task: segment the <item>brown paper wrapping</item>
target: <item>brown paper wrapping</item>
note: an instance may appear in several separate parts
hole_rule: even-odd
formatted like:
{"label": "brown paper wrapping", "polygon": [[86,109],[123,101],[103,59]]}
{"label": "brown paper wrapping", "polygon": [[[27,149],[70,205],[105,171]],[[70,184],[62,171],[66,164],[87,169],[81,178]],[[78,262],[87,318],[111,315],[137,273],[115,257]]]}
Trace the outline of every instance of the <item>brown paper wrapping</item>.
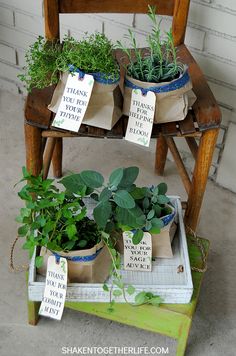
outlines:
{"label": "brown paper wrapping", "polygon": [[[93,91],[92,92],[88,107],[83,120],[82,123],[87,125],[105,129],[110,130],[115,125],[122,115],[123,97],[118,83],[112,84],[104,84],[94,81]],[[67,79],[69,73],[63,73],[57,85],[52,98],[51,102],[48,107],[52,112],[56,113],[57,111],[63,94]]]}
{"label": "brown paper wrapping", "polygon": [[[155,93],[156,97],[156,103],[154,119],[154,123],[163,123],[183,120],[186,116],[190,107],[192,106],[196,99],[196,97],[192,90],[192,84],[190,79],[186,85],[179,89],[173,91],[162,93]],[[125,86],[124,91],[124,95],[123,114],[129,116],[130,107],[131,101],[132,89]],[[143,82],[132,78],[128,76],[125,77],[133,84],[141,88],[158,87],[168,84],[168,82],[162,83],[153,83]]]}
{"label": "brown paper wrapping", "polygon": [[[79,262],[67,260],[68,264],[68,283],[103,283],[107,278],[109,274],[110,270],[111,260],[109,252],[106,246],[105,247],[102,241],[90,249],[84,250],[71,251],[67,253],[61,251],[56,253],[62,257],[83,256],[90,256],[94,254],[101,249],[100,253],[96,257],[94,260],[85,262]],[[43,266],[38,269],[38,273],[45,276],[47,267],[47,261],[49,256],[53,255],[53,253],[42,246],[41,250],[40,255],[44,257]]]}

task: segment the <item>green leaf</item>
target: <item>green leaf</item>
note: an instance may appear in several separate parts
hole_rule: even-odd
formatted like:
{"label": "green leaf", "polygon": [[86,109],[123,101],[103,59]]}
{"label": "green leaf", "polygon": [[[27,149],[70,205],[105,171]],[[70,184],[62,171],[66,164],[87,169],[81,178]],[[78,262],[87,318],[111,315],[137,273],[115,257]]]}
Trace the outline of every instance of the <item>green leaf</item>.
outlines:
{"label": "green leaf", "polygon": [[144,233],[142,230],[136,230],[136,231],[133,236],[132,239],[132,241],[134,245],[138,245],[141,241],[143,237]]}
{"label": "green leaf", "polygon": [[158,306],[162,303],[163,299],[159,296],[156,296],[152,297],[149,301],[149,303],[153,305]]}
{"label": "green leaf", "polygon": [[152,225],[151,221],[148,221],[147,219],[145,226],[145,228],[148,232],[152,227]]}
{"label": "green leaf", "polygon": [[37,256],[35,259],[35,264],[36,268],[40,268],[42,266],[43,262],[43,256]]}
{"label": "green leaf", "polygon": [[157,194],[161,195],[165,195],[168,189],[167,184],[163,182],[164,183],[161,183],[157,186],[158,188],[159,193]]}
{"label": "green leaf", "polygon": [[114,195],[114,200],[118,206],[122,208],[131,209],[135,207],[135,202],[133,198],[127,191],[123,190],[118,190]]}
{"label": "green leaf", "polygon": [[144,209],[148,209],[150,204],[149,198],[145,197],[143,200],[143,204],[142,204]]}
{"label": "green leaf", "polygon": [[152,227],[149,231],[149,233],[154,234],[159,234],[161,230],[161,229],[157,227],[153,227],[152,225]]}
{"label": "green leaf", "polygon": [[111,190],[106,187],[106,188],[103,189],[99,197],[99,201],[108,201],[112,195],[112,194]]}
{"label": "green leaf", "polygon": [[84,181],[81,178],[79,174],[72,174],[63,178],[58,182],[62,184],[63,184],[64,187],[69,191],[73,193],[78,193],[85,185]]}
{"label": "green leaf", "polygon": [[102,175],[98,172],[90,170],[86,170],[88,171],[83,171],[80,173],[80,177],[81,177],[83,181],[86,185],[87,186],[91,188],[98,188],[102,186],[104,181],[104,179]]}
{"label": "green leaf", "polygon": [[129,295],[133,295],[135,291],[135,290],[134,286],[130,285],[127,287],[127,292]]}
{"label": "green leaf", "polygon": [[147,299],[146,292],[143,291],[139,293],[135,296],[135,303],[138,305],[140,305],[146,302],[148,298]]}
{"label": "green leaf", "polygon": [[68,241],[67,242],[63,244],[63,250],[70,250],[68,251],[72,250],[75,245],[76,241],[72,240]]}
{"label": "green leaf", "polygon": [[157,233],[161,232],[159,231],[158,230],[159,228],[159,230],[165,226],[164,225],[164,224],[162,220],[158,218],[154,218],[152,220],[151,219],[152,229],[156,229]]}
{"label": "green leaf", "polygon": [[145,196],[145,190],[143,188],[135,187],[133,191],[130,192],[130,193],[135,200],[143,199]]}
{"label": "green leaf", "polygon": [[120,188],[124,188],[128,187],[132,185],[136,179],[139,173],[139,168],[134,166],[135,167],[132,167],[124,168],[123,172],[123,176],[118,186]]}
{"label": "green leaf", "polygon": [[153,195],[156,196],[159,194],[159,188],[157,185],[153,190]]}
{"label": "green leaf", "polygon": [[107,284],[104,283],[103,286],[103,290],[107,292],[109,292],[109,288],[108,288]]}
{"label": "green leaf", "polygon": [[165,204],[169,202],[169,198],[167,196],[163,195],[158,195],[157,198],[158,203],[161,204]]}
{"label": "green leaf", "polygon": [[158,204],[157,205],[156,203],[153,207],[154,211],[155,209],[155,214],[158,219],[161,215],[162,209]]}
{"label": "green leaf", "polygon": [[120,290],[114,290],[113,293],[114,296],[117,297],[121,296],[122,295],[122,291]]}
{"label": "green leaf", "polygon": [[101,229],[104,229],[111,215],[112,209],[111,204],[107,201],[103,202],[103,201],[96,206],[93,212],[94,218],[96,222]]}
{"label": "green leaf", "polygon": [[81,248],[83,248],[87,245],[87,241],[85,240],[81,240],[78,242],[78,246]]}
{"label": "green leaf", "polygon": [[28,225],[24,225],[18,228],[18,235],[22,237],[26,236],[28,232],[29,228],[29,227]]}
{"label": "green leaf", "polygon": [[77,229],[75,224],[71,224],[67,226],[66,227],[66,232],[70,240],[72,238],[76,235],[77,232]]}
{"label": "green leaf", "polygon": [[47,234],[46,235],[54,229],[55,224],[56,223],[52,221],[48,221],[43,228],[43,234]]}
{"label": "green leaf", "polygon": [[153,210],[150,210],[147,216],[148,221],[149,220],[153,218],[155,214],[155,210],[151,209]]}
{"label": "green leaf", "polygon": [[119,168],[115,170],[111,173],[111,174],[109,178],[109,184],[110,186],[114,186],[117,187],[119,183],[120,183],[123,176],[124,169],[123,168]]}
{"label": "green leaf", "polygon": [[137,206],[131,209],[126,209],[118,207],[116,209],[116,217],[119,224],[124,225],[130,226],[133,228],[135,228],[142,227],[145,222],[145,217],[143,214],[142,210],[138,207]]}

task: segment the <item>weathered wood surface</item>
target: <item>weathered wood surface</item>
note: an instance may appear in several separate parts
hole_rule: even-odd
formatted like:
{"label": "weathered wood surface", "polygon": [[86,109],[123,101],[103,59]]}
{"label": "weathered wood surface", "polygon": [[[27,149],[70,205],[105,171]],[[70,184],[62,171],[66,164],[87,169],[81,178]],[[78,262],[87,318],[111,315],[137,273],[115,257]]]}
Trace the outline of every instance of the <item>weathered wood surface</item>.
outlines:
{"label": "weathered wood surface", "polygon": [[175,0],[138,0],[134,1],[130,0],[112,0],[114,1],[106,0],[85,0],[59,0],[59,12],[62,13],[147,13],[148,5],[153,5],[157,6],[158,14],[173,16],[174,6]]}

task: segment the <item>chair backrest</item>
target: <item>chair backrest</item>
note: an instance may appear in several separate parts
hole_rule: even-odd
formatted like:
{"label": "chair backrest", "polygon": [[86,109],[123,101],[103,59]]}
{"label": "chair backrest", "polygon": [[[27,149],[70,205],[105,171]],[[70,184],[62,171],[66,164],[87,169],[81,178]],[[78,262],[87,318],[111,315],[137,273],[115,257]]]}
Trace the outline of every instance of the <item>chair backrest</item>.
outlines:
{"label": "chair backrest", "polygon": [[68,13],[143,13],[143,14],[147,13],[148,5],[156,5],[158,14],[171,16],[173,17],[172,24],[172,29],[175,45],[178,46],[184,42],[187,20],[190,0],[116,0],[44,0],[45,31],[45,35],[48,40],[56,39],[59,38],[59,14]]}

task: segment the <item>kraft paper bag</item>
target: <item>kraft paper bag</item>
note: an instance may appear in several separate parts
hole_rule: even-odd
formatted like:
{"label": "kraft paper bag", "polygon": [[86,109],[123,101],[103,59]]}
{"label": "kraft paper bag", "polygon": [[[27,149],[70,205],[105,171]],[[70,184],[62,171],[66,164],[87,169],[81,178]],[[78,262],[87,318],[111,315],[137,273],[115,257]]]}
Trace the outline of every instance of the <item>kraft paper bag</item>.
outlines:
{"label": "kraft paper bag", "polygon": [[[106,280],[109,275],[111,263],[111,260],[109,252],[106,246],[105,247],[102,241],[90,249],[84,250],[71,251],[67,253],[61,251],[54,253],[60,256],[67,258],[68,266],[68,282],[73,283],[102,283]],[[44,257],[43,266],[38,269],[38,273],[44,276],[46,275],[47,264],[47,260],[49,256],[53,255],[53,252],[43,247],[41,249],[40,255]],[[69,259],[76,256],[84,259],[81,261],[73,261]],[[87,260],[92,258],[97,253],[96,257],[91,260]]]}
{"label": "kraft paper bag", "polygon": [[[192,85],[189,75],[185,81],[185,85],[181,86],[181,81],[185,72],[181,77],[170,82],[157,83],[153,83],[143,82],[132,78],[126,75],[126,80],[136,87],[142,89],[155,88],[159,88],[168,84],[170,84],[172,89],[171,91],[164,91],[160,93],[155,93],[156,97],[156,105],[154,119],[154,123],[163,123],[183,120],[186,116],[190,107],[192,106],[196,99],[196,97],[192,90]],[[124,95],[123,114],[129,116],[132,88],[125,85],[124,91]]]}
{"label": "kraft paper bag", "polygon": [[[158,234],[151,234],[152,238],[152,257],[167,258],[172,258],[173,254],[171,244],[175,235],[177,228],[177,224],[173,221],[166,226],[162,228],[160,233]],[[124,249],[123,238],[121,234],[117,239],[117,235],[113,237],[116,238],[116,242],[115,247],[118,252],[122,254],[124,254]]]}
{"label": "kraft paper bag", "polygon": [[[89,104],[84,117],[82,123],[87,125],[105,129],[110,131],[114,125],[115,125],[122,115],[123,97],[118,83],[110,84],[99,83],[99,82],[95,80]],[[69,73],[63,73],[55,89],[51,102],[48,107],[52,112],[56,113],[58,109],[64,90]]]}

